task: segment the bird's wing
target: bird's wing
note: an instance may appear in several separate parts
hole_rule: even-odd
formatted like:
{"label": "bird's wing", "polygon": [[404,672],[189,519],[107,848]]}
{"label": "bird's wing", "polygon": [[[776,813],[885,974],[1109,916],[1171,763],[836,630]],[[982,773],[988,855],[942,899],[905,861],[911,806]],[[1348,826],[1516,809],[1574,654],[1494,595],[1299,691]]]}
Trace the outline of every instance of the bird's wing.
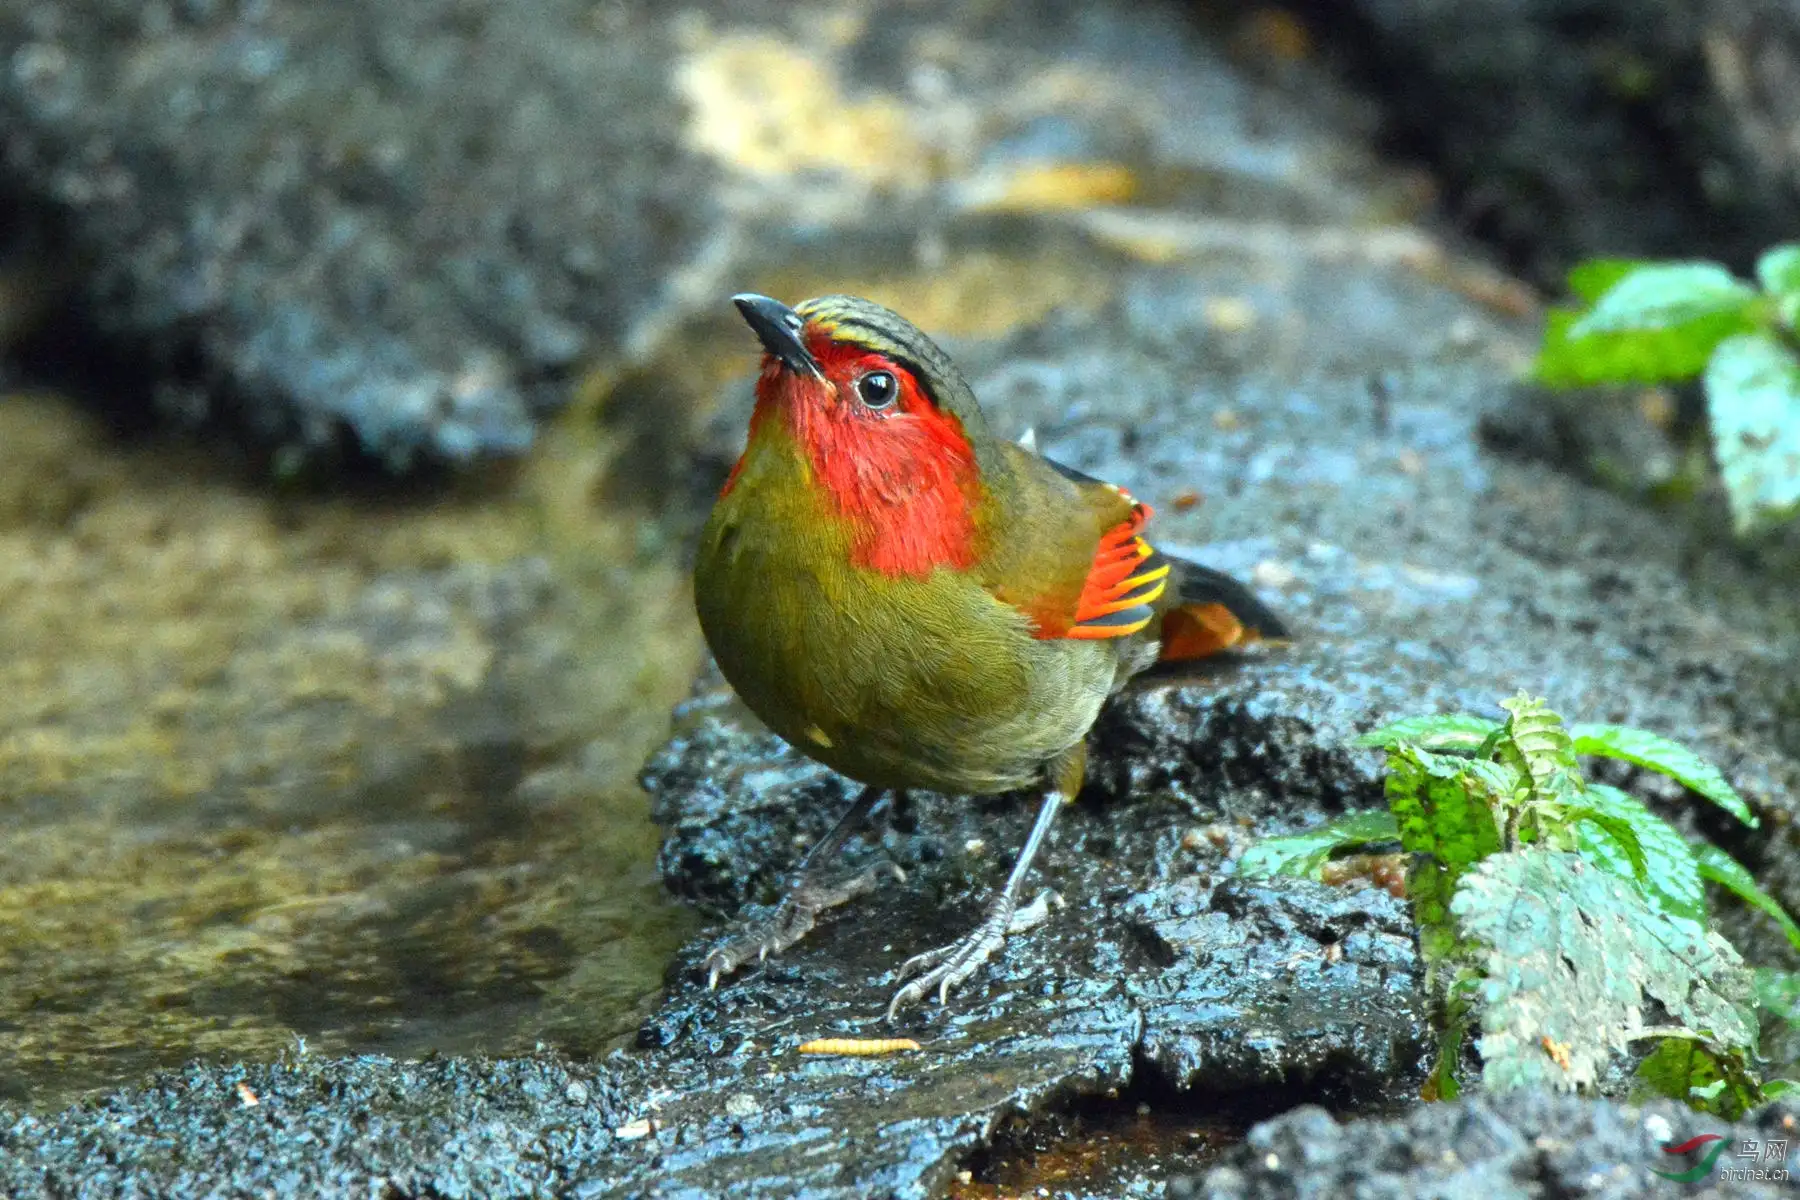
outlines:
{"label": "bird's wing", "polygon": [[1142,631],[1157,617],[1155,605],[1167,587],[1171,564],[1140,535],[1152,511],[1120,488],[1008,444],[1014,484],[1005,500],[1015,507],[1000,523],[990,556],[990,592],[1030,616],[1037,638],[1107,639],[1128,636]]}
{"label": "bird's wing", "polygon": [[1149,506],[1136,501],[1121,489],[1118,494],[1131,505],[1127,518],[1103,532],[1090,565],[1070,625],[1062,636],[1087,639],[1123,637],[1143,630],[1155,618],[1155,604],[1167,587],[1172,564],[1146,541],[1140,532],[1152,514]]}

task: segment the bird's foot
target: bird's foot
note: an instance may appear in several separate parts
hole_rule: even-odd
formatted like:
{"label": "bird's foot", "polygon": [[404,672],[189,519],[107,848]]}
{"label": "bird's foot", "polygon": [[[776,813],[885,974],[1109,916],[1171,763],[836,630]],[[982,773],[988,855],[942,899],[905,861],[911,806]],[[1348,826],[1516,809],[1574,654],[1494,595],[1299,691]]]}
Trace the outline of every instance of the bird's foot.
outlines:
{"label": "bird's foot", "polygon": [[813,929],[819,914],[868,891],[886,874],[902,882],[906,875],[897,864],[884,860],[837,882],[815,881],[802,877],[791,888],[768,919],[749,925],[744,931],[715,947],[703,965],[710,990],[715,989],[720,979],[753,960],[759,962],[794,945]]}
{"label": "bird's foot", "polygon": [[1061,905],[1061,897],[1046,889],[1026,908],[1018,910],[1005,898],[994,906],[975,929],[954,943],[915,955],[900,966],[898,979],[909,980],[893,997],[887,1015],[890,1023],[902,1008],[919,1003],[936,988],[939,1004],[946,1003],[950,990],[966,981],[1002,945],[1009,934],[1031,928],[1047,919],[1051,904]]}
{"label": "bird's foot", "polygon": [[946,1002],[950,989],[966,981],[1003,943],[1010,913],[997,922],[992,914],[957,942],[918,954],[907,960],[900,969],[898,979],[910,980],[893,995],[886,1018],[891,1022],[902,1008],[917,1004],[936,988],[940,1005]]}

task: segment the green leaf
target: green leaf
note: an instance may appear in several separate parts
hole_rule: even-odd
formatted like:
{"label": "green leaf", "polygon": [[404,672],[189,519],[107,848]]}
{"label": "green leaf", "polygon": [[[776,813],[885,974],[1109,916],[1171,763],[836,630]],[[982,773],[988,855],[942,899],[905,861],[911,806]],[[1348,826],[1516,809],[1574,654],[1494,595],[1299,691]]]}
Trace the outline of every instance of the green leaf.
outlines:
{"label": "green leaf", "polygon": [[1433,754],[1404,741],[1389,749],[1386,791],[1389,807],[1396,820],[1403,848],[1412,855],[1407,874],[1407,891],[1419,929],[1420,948],[1427,967],[1428,985],[1435,987],[1439,965],[1459,958],[1461,948],[1459,936],[1449,914],[1449,902],[1466,867],[1499,849],[1499,837],[1490,808],[1469,794],[1460,777],[1467,761]]}
{"label": "green leaf", "polygon": [[1332,853],[1345,848],[1379,842],[1400,840],[1398,826],[1392,811],[1373,810],[1350,813],[1316,827],[1293,834],[1264,838],[1244,852],[1236,864],[1235,874],[1254,879],[1265,879],[1279,875],[1318,879],[1323,866]]}
{"label": "green leaf", "polygon": [[1777,900],[1762,888],[1744,866],[1720,848],[1709,843],[1695,842],[1691,846],[1701,877],[1727,889],[1746,903],[1775,919],[1789,940],[1796,948],[1800,948],[1800,927]]}
{"label": "green leaf", "polygon": [[1620,1052],[1643,1029],[1642,1013],[1655,1000],[1683,1027],[1708,1037],[1724,1052],[1751,1048],[1755,1038],[1750,975],[1731,945],[1695,922],[1674,919],[1647,904],[1637,886],[1584,862],[1578,855],[1533,848],[1490,856],[1465,874],[1451,904],[1452,914],[1485,971],[1480,992],[1484,1084],[1495,1090],[1532,1085],[1568,1090],[1594,1084],[1607,1057]]}
{"label": "green leaf", "polygon": [[1549,313],[1544,341],[1534,372],[1546,385],[1563,387],[1612,382],[1651,382],[1692,378],[1705,367],[1714,350],[1725,338],[1759,328],[1759,298],[1756,292],[1718,265],[1709,263],[1641,264],[1621,274],[1612,266],[1600,267],[1579,282],[1589,292],[1612,275],[1613,281],[1587,310],[1554,309]]}
{"label": "green leaf", "polygon": [[[1543,341],[1532,371],[1533,378],[1547,387],[1568,388],[1605,384],[1639,382],[1648,383],[1691,378],[1703,370],[1715,340],[1664,334],[1615,334],[1579,337],[1572,333],[1582,314],[1577,309],[1553,308],[1548,311]],[[1741,331],[1734,322],[1718,332],[1721,338]]]}
{"label": "green leaf", "polygon": [[[1651,811],[1636,797],[1607,785],[1589,785],[1584,796],[1584,806],[1606,818],[1629,826],[1639,845],[1644,862],[1642,889],[1649,902],[1670,917],[1701,923],[1707,918],[1700,869],[1688,844],[1679,832]],[[1603,854],[1593,854],[1594,862],[1636,883],[1640,876],[1618,872]],[[1589,841],[1583,841],[1583,850],[1597,849]]]}
{"label": "green leaf", "polygon": [[1669,777],[1711,801],[1753,829],[1760,823],[1745,802],[1712,763],[1681,744],[1657,734],[1622,726],[1606,724],[1577,724],[1569,729],[1576,754],[1622,760]]}
{"label": "green leaf", "polygon": [[1479,995],[1480,975],[1473,970],[1465,967],[1457,970],[1445,993],[1436,1015],[1438,1026],[1438,1045],[1436,1061],[1422,1091],[1422,1098],[1430,1102],[1455,1100],[1460,1095],[1461,1087],[1458,1071],[1469,1027]]}
{"label": "green leaf", "polygon": [[[1412,853],[1427,855],[1443,866],[1453,869],[1464,868],[1500,848],[1492,814],[1485,803],[1471,797],[1462,777],[1464,763],[1403,744],[1389,752],[1389,806],[1398,822],[1403,848]],[[1396,805],[1393,785],[1397,779],[1402,780],[1403,803]]]}
{"label": "green leaf", "polygon": [[1534,800],[1558,800],[1570,790],[1570,781],[1577,777],[1577,764],[1569,733],[1563,726],[1561,716],[1548,708],[1544,700],[1531,698],[1522,693],[1500,705],[1508,712],[1505,734],[1518,764],[1529,780]]}
{"label": "green leaf", "polygon": [[1770,248],[1759,259],[1756,265],[1756,274],[1759,282],[1766,292],[1774,296],[1800,296],[1800,243],[1787,243]]}
{"label": "green leaf", "polygon": [[1358,737],[1354,744],[1361,747],[1386,749],[1402,741],[1410,742],[1428,750],[1474,750],[1490,734],[1500,727],[1500,723],[1490,719],[1467,714],[1448,714],[1406,718],[1389,723]]}
{"label": "green leaf", "polygon": [[1779,1078],[1765,1081],[1761,1087],[1761,1099],[1765,1102],[1772,1102],[1800,1090],[1800,1082]]}
{"label": "green leaf", "polygon": [[1498,803],[1511,805],[1519,793],[1528,790],[1528,780],[1516,766],[1506,763],[1477,759],[1463,761],[1459,777],[1465,788],[1491,805]]}
{"label": "green leaf", "polygon": [[1705,373],[1705,389],[1714,447],[1738,535],[1751,534],[1786,520],[1800,510],[1800,359],[1774,334],[1764,332],[1731,337],[1718,347]]}
{"label": "green leaf", "polygon": [[1624,278],[1641,268],[1656,265],[1646,260],[1611,258],[1595,258],[1578,264],[1567,274],[1567,286],[1570,293],[1590,305],[1596,302]]}
{"label": "green leaf", "polygon": [[1577,849],[1585,858],[1618,876],[1643,885],[1648,879],[1647,859],[1635,828],[1629,820],[1599,808],[1583,806],[1569,810],[1568,818],[1576,827]]}
{"label": "green leaf", "polygon": [[1753,985],[1755,1000],[1758,1006],[1791,1024],[1800,1024],[1800,973],[1769,967],[1757,967],[1753,973]]}
{"label": "green leaf", "polygon": [[1570,332],[1577,338],[1609,333],[1677,330],[1710,316],[1746,311],[1756,298],[1754,290],[1719,264],[1707,262],[1649,263],[1627,273],[1604,292]]}

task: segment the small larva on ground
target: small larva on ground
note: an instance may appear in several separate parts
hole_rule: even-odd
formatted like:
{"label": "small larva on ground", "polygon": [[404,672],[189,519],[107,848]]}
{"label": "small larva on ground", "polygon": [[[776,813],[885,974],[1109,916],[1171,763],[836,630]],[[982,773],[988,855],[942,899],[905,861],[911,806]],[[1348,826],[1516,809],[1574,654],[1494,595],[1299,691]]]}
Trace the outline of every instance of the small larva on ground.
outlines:
{"label": "small larva on ground", "polygon": [[856,1038],[824,1038],[806,1042],[797,1047],[797,1052],[804,1054],[863,1056],[880,1056],[903,1052],[920,1051],[921,1045],[916,1040],[907,1038],[866,1039]]}

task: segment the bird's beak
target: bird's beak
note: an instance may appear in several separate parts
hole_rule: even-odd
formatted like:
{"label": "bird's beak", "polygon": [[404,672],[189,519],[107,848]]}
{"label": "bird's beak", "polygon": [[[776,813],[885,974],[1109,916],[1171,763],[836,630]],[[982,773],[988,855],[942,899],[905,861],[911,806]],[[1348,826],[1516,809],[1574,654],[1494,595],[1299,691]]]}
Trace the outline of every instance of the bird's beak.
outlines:
{"label": "bird's beak", "polygon": [[823,379],[824,374],[818,362],[805,346],[800,335],[805,322],[794,310],[772,298],[754,293],[746,293],[733,296],[733,302],[761,342],[765,350],[792,370]]}

